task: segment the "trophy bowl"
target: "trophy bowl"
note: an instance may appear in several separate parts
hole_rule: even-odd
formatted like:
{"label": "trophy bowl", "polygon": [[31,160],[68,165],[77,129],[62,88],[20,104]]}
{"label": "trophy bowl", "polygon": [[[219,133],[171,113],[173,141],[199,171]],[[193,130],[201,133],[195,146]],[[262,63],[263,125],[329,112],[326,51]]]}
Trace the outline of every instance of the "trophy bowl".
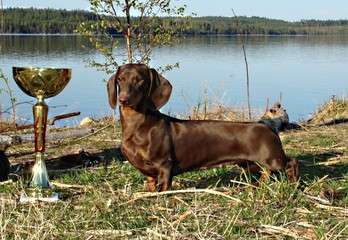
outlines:
{"label": "trophy bowl", "polygon": [[46,98],[52,97],[58,94],[63,90],[70,80],[71,76],[71,69],[63,68],[49,68],[27,67],[13,67],[13,76],[15,81],[22,91],[28,95],[34,97],[42,96]]}
{"label": "trophy bowl", "polygon": [[13,78],[21,90],[28,95],[37,99],[37,103],[33,106],[34,126],[34,138],[36,158],[34,166],[32,170],[32,177],[30,186],[34,188],[38,188],[42,189],[51,187],[48,176],[46,166],[44,161],[44,157],[46,137],[46,131],[48,111],[48,106],[43,99],[55,96],[63,90],[70,80],[71,76],[71,69],[65,68],[50,68],[28,67],[13,67]]}

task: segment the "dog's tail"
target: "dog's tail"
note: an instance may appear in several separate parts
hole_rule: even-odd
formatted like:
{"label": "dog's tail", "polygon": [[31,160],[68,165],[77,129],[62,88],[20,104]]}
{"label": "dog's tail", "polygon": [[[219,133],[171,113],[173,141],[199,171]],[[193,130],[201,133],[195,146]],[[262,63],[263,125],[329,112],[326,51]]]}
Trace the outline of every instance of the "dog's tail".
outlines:
{"label": "dog's tail", "polygon": [[292,182],[296,182],[299,178],[299,163],[297,159],[291,158],[288,157],[287,160],[286,169],[286,173],[289,181]]}

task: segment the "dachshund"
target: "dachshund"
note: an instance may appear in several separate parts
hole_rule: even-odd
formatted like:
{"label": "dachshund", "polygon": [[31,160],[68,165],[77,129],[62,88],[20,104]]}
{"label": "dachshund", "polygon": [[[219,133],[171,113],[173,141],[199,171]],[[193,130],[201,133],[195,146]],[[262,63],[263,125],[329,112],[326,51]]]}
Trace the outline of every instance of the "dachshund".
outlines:
{"label": "dachshund", "polygon": [[122,141],[121,150],[127,160],[147,178],[145,184],[148,191],[166,191],[171,188],[173,176],[192,170],[219,166],[227,164],[234,164],[251,169],[265,169],[268,174],[275,171],[286,170],[289,181],[294,182],[298,180],[299,171],[298,166],[298,161],[287,157],[283,150],[281,141],[277,134],[264,124],[205,120],[182,120],[163,114],[158,110],[169,101],[172,90],[171,83],[154,69],[150,68],[143,64],[127,64],[119,67],[117,71],[108,81],[107,89],[110,108],[115,109],[119,101],[120,118],[122,129]]}

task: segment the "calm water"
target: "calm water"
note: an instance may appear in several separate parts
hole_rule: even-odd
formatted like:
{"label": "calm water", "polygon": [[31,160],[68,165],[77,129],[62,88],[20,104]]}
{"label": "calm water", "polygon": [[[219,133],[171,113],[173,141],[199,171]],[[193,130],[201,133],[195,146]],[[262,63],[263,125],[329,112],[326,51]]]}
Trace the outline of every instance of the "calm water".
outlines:
{"label": "calm water", "polygon": [[[180,68],[167,73],[166,76],[174,86],[173,94],[169,102],[163,110],[173,114],[187,112],[191,107],[204,99],[204,94],[208,95],[211,101],[232,105],[241,106],[246,106],[245,71],[245,65],[241,46],[244,41],[246,47],[250,70],[251,88],[251,102],[253,108],[264,109],[266,99],[270,97],[271,102],[277,99],[281,91],[283,100],[292,121],[308,117],[321,103],[333,95],[343,96],[348,94],[348,36],[331,36],[315,37],[299,36],[261,37],[254,37],[209,37],[189,38],[173,46],[160,48],[154,51],[152,65],[156,67],[164,64],[180,62]],[[82,116],[92,116],[97,117],[110,113],[107,101],[104,79],[109,79],[107,75],[87,66],[86,59],[100,58],[97,52],[88,46],[88,42],[84,38],[75,36],[0,36],[0,67],[10,79],[17,98],[19,102],[31,100],[31,98],[23,94],[13,82],[11,70],[12,66],[39,66],[68,67],[73,69],[73,77],[70,83],[59,96],[46,100],[50,106],[57,106],[67,104],[67,106],[50,109],[50,116],[73,111],[82,111]],[[25,118],[31,119],[31,109],[29,105],[19,106],[19,114]],[[7,98],[0,96],[1,106],[8,106]]]}

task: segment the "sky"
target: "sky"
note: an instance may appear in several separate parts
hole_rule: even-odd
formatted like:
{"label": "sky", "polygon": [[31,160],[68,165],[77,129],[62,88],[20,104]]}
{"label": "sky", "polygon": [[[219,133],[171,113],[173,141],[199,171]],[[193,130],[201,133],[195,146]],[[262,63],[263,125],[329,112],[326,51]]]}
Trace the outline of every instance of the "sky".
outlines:
{"label": "sky", "polygon": [[[322,20],[331,19],[348,19],[348,0],[172,0],[175,2],[187,4],[187,13],[195,12],[199,16],[233,16],[231,9],[233,8],[237,15],[244,16],[256,16],[294,21],[305,19],[318,19]],[[89,0],[3,0],[4,7],[26,7],[45,8],[78,9],[89,10]]]}

